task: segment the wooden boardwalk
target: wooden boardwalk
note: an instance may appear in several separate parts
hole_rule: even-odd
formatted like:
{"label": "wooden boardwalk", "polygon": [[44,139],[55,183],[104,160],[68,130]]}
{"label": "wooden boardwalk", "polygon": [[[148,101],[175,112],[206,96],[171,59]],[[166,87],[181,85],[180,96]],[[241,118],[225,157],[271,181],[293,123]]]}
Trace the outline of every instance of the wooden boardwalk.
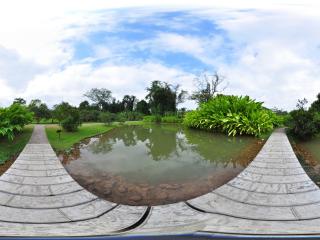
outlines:
{"label": "wooden boardwalk", "polygon": [[86,236],[130,234],[170,234],[199,232],[253,234],[315,234],[320,233],[320,190],[310,179],[306,174],[297,159],[292,149],[285,133],[281,130],[277,130],[272,134],[263,148],[250,165],[234,179],[214,191],[189,201],[154,207],[140,207],[121,205],[103,200],[85,190],[72,179],[61,164],[47,140],[43,126],[37,125],[28,144],[9,170],[0,177],[0,236]]}

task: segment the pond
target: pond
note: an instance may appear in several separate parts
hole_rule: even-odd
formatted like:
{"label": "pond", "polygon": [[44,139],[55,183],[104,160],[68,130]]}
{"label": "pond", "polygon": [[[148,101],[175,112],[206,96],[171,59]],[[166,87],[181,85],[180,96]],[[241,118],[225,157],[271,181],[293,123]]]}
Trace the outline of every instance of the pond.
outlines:
{"label": "pond", "polygon": [[112,202],[131,205],[154,205],[165,204],[187,200],[206,193],[224,184],[233,178],[251,162],[263,145],[263,141],[250,137],[242,137],[232,138],[224,135],[211,133],[203,131],[186,129],[178,125],[165,124],[161,125],[130,126],[125,126],[117,128],[97,137],[90,138],[74,146],[71,152],[60,154],[60,158],[67,170],[75,180],[85,188],[97,195]]}
{"label": "pond", "polygon": [[302,166],[311,179],[319,186],[320,186],[320,135],[319,135],[307,141],[300,141],[296,139],[290,139],[294,150]]}

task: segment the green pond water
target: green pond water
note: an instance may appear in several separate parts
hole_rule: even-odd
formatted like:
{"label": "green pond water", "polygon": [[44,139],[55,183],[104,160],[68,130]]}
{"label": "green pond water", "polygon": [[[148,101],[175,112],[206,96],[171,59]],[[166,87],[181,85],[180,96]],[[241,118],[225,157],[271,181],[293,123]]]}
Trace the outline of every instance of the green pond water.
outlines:
{"label": "green pond water", "polygon": [[186,129],[179,125],[162,125],[126,126],[114,129],[98,137],[92,138],[74,147],[72,153],[62,155],[64,165],[73,177],[82,185],[101,197],[117,202],[133,205],[153,205],[178,201],[199,195],[209,191],[225,183],[237,175],[253,158],[256,153],[257,139],[249,137],[241,137],[233,138],[220,134],[215,134],[203,131]]}

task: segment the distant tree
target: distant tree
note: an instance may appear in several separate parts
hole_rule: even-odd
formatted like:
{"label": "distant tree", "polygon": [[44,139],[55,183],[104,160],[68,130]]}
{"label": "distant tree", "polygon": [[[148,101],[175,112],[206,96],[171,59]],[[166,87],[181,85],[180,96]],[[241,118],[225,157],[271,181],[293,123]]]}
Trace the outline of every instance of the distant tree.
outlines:
{"label": "distant tree", "polygon": [[178,85],[174,86],[167,84],[169,83],[158,81],[153,81],[150,86],[151,87],[147,88],[148,94],[146,98],[149,102],[150,107],[153,114],[159,114],[163,115],[166,112],[176,112],[177,106],[178,104],[183,102],[187,93],[187,92],[183,90],[179,91],[180,86]]}
{"label": "distant tree", "polygon": [[34,113],[34,117],[37,122],[38,124],[42,118],[46,118],[46,119],[51,117],[51,112],[45,103],[42,103],[41,100],[37,99],[33,99],[35,100],[31,100],[30,104],[28,106],[29,110]]}
{"label": "distant tree", "polygon": [[196,101],[199,104],[206,102],[207,102],[216,94],[225,90],[226,89],[228,84],[225,84],[222,88],[222,84],[225,82],[225,78],[217,73],[216,71],[214,74],[210,75],[209,76],[206,72],[202,72],[198,77],[194,79],[196,83],[197,87],[197,90],[192,93],[191,98],[191,99]]}
{"label": "distant tree", "polygon": [[13,102],[13,104],[17,103],[23,105],[24,105],[26,104],[26,100],[22,98],[15,98]]}
{"label": "distant tree", "polygon": [[89,102],[85,100],[86,101],[82,101],[79,105],[79,110],[87,110],[91,107],[90,106]]}
{"label": "distant tree", "polygon": [[113,100],[112,96],[112,92],[110,90],[103,88],[92,88],[91,90],[84,94],[84,96],[88,98],[92,101],[98,106],[100,110],[107,110],[108,106]]}
{"label": "distant tree", "polygon": [[137,98],[135,96],[131,95],[132,96],[128,95],[125,95],[123,98],[122,102],[124,109],[124,110],[129,111],[133,111],[134,108],[137,101]]}
{"label": "distant tree", "polygon": [[271,109],[272,111],[273,112],[277,114],[278,115],[287,115],[288,113],[288,112],[282,109],[280,109],[276,107],[275,107]]}
{"label": "distant tree", "polygon": [[142,100],[138,102],[136,106],[136,111],[146,115],[150,114],[149,105],[145,100]]}
{"label": "distant tree", "polygon": [[109,107],[105,110],[112,112],[110,113],[118,113],[124,111],[124,107],[123,102],[122,102],[118,100],[118,102],[114,97],[112,100],[112,103],[107,106]]}

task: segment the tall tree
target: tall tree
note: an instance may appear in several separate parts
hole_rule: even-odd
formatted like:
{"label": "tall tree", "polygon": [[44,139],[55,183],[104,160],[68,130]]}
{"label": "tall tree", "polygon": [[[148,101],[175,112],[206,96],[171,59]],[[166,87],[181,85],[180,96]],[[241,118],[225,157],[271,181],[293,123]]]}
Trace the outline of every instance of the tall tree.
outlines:
{"label": "tall tree", "polygon": [[227,88],[228,84],[227,82],[224,86],[222,86],[225,81],[225,78],[217,73],[216,71],[214,74],[210,75],[205,72],[202,72],[196,79],[195,77],[195,82],[197,86],[197,90],[192,93],[191,98],[191,99],[196,101],[199,104],[206,102],[207,102],[216,94],[223,91]]}
{"label": "tall tree", "polygon": [[150,86],[151,87],[147,88],[148,94],[146,98],[149,102],[150,107],[153,114],[159,114],[163,115],[166,112],[176,112],[177,106],[178,104],[183,102],[187,93],[187,92],[183,90],[179,91],[180,86],[178,85],[174,86],[167,84],[169,83],[158,81],[153,81]]}
{"label": "tall tree", "polygon": [[92,88],[91,90],[84,94],[84,96],[88,98],[92,101],[98,106],[100,110],[107,110],[109,104],[112,103],[113,100],[112,93],[111,91],[105,88]]}

